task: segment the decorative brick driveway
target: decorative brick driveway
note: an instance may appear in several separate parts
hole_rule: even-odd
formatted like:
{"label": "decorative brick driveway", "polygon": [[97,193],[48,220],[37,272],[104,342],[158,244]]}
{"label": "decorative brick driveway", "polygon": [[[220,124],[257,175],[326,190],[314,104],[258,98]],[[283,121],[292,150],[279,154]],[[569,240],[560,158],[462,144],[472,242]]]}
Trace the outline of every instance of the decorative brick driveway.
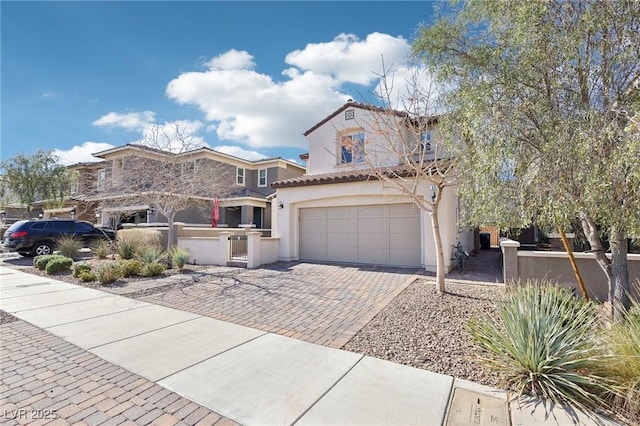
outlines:
{"label": "decorative brick driveway", "polygon": [[340,348],[345,344],[384,307],[413,281],[415,270],[396,268],[356,265],[334,265],[288,262],[281,262],[254,270],[219,267],[209,268],[197,284],[184,288],[138,298],[146,301],[179,309],[323,345]]}

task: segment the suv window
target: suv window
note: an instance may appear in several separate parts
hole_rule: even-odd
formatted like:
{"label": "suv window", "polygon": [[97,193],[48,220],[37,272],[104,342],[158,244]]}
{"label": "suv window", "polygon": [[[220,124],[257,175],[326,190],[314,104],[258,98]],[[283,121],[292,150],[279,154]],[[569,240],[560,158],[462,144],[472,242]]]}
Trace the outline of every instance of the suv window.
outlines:
{"label": "suv window", "polygon": [[75,225],[75,229],[77,233],[91,233],[94,227],[90,224],[82,222],[76,222]]}
{"label": "suv window", "polygon": [[67,221],[54,221],[56,222],[51,222],[51,223],[56,231],[66,233],[70,233],[74,232],[73,222]]}
{"label": "suv window", "polygon": [[43,231],[45,230],[47,226],[47,222],[33,222],[35,223],[31,224],[30,229],[39,231]]}

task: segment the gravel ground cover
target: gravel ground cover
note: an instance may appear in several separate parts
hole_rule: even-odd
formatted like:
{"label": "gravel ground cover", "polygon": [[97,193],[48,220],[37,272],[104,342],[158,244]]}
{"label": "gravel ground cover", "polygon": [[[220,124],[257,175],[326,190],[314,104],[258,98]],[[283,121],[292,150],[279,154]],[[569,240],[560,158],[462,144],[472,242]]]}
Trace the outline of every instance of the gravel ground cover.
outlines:
{"label": "gravel ground cover", "polygon": [[420,278],[410,285],[345,345],[343,349],[368,355],[377,358],[477,382],[489,386],[499,386],[500,380],[498,375],[482,366],[478,359],[480,351],[473,343],[467,328],[468,321],[486,314],[491,315],[495,313],[496,302],[504,292],[504,287],[499,285],[477,285],[447,282],[447,293],[438,294],[433,279]]}

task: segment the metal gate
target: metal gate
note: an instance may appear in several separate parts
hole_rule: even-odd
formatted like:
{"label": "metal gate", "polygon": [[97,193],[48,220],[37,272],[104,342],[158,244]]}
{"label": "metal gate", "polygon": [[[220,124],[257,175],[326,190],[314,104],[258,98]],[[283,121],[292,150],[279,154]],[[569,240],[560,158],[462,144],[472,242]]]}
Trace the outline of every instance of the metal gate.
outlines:
{"label": "metal gate", "polygon": [[230,260],[247,260],[247,255],[248,239],[246,235],[232,235],[229,237],[230,251]]}

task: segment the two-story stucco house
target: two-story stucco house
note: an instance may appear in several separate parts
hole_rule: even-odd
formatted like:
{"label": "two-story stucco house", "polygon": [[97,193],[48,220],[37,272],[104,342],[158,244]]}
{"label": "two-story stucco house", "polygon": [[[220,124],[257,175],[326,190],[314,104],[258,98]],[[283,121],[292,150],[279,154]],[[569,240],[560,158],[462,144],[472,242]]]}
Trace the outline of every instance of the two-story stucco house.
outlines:
{"label": "two-story stucco house", "polygon": [[[274,212],[275,229],[274,234],[280,238],[279,255],[281,260],[323,261],[414,267],[423,267],[434,272],[436,268],[436,260],[433,231],[428,211],[418,208],[411,198],[391,185],[385,185],[368,171],[373,164],[382,167],[402,167],[403,162],[396,151],[390,150],[388,136],[392,132],[385,132],[379,114],[396,114],[400,117],[406,116],[401,112],[391,111],[350,101],[319,122],[304,133],[309,142],[309,153],[301,158],[307,160],[307,172],[305,176],[274,182],[278,207]],[[473,232],[458,229],[458,201],[454,188],[448,188],[442,195],[438,210],[446,268],[451,266],[451,247],[460,241],[470,250],[473,246]],[[427,132],[413,139],[431,154],[431,144],[437,143],[437,123],[435,119]],[[425,178],[419,182],[418,193],[425,197],[434,197],[434,184]],[[389,120],[396,123],[404,120]]]}
{"label": "two-story stucco house", "polygon": [[[138,144],[128,144],[93,154],[100,162],[78,164],[70,167],[78,172],[79,179],[72,189],[73,195],[63,212],[67,212],[73,205],[79,216],[88,206],[93,206],[93,212],[83,215],[90,220],[96,220],[100,225],[113,227],[121,223],[163,223],[167,220],[156,212],[149,203],[136,203],[134,197],[127,196],[125,201],[119,201],[119,196],[136,190],[145,191],[141,184],[146,177],[142,163],[149,167],[150,162],[156,161],[159,167],[175,166],[182,170],[202,170],[208,167],[224,175],[224,198],[220,199],[218,226],[235,227],[244,224],[267,229],[271,227],[271,203],[268,197],[276,191],[270,186],[274,181],[302,176],[305,170],[301,165],[281,158],[275,158],[251,161],[229,155],[204,147],[176,154],[146,147]],[[194,206],[176,213],[175,221],[191,224],[211,224],[212,209]],[[205,204],[211,206],[213,199],[205,200]]]}

